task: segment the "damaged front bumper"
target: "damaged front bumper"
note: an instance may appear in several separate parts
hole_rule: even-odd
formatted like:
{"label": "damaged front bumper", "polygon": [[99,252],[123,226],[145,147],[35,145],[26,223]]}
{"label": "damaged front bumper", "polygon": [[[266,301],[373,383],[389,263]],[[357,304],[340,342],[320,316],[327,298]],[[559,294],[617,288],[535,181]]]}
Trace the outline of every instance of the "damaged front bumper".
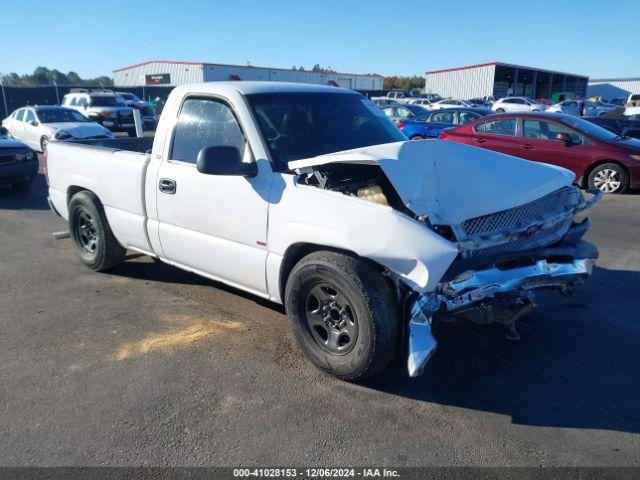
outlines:
{"label": "damaged front bumper", "polygon": [[[468,269],[439,284],[435,291],[415,296],[409,306],[408,337],[409,348],[408,361],[408,370],[411,377],[419,376],[436,348],[437,343],[431,332],[432,323],[437,316],[454,317],[471,312],[478,317],[481,323],[490,323],[494,321],[505,323],[515,321],[520,313],[533,305],[533,289],[550,288],[565,292],[582,283],[591,273],[598,254],[596,247],[582,240],[569,243],[561,243],[554,246],[538,249],[519,257],[529,260],[526,264],[509,268],[500,265],[476,270]],[[498,318],[497,309],[507,313]]]}

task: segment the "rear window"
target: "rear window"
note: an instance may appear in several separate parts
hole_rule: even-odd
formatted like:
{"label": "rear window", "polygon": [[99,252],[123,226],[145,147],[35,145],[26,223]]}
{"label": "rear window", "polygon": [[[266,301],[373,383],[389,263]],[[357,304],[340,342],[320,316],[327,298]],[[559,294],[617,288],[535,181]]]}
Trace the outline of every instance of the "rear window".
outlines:
{"label": "rear window", "polygon": [[474,129],[476,133],[488,134],[495,135],[502,135],[515,136],[516,132],[516,125],[517,121],[513,118],[509,118],[507,119],[503,119],[490,121],[482,123],[476,125]]}
{"label": "rear window", "polygon": [[117,97],[113,96],[91,96],[91,105],[101,107],[113,107],[120,106],[124,103]]}

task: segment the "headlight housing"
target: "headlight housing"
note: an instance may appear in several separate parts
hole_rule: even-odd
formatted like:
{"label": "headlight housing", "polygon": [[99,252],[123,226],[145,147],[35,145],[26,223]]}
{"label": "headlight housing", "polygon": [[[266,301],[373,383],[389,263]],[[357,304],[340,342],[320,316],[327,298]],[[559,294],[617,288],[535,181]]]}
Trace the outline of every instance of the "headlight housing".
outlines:
{"label": "headlight housing", "polygon": [[33,160],[37,157],[36,156],[35,152],[31,151],[30,151],[25,154],[27,160]]}
{"label": "headlight housing", "polygon": [[71,134],[65,131],[59,131],[55,134],[55,138],[58,140],[64,140],[70,138],[71,138]]}
{"label": "headlight housing", "polygon": [[15,154],[14,157],[16,161],[22,161],[26,158],[26,154],[22,153],[17,153],[19,154]]}

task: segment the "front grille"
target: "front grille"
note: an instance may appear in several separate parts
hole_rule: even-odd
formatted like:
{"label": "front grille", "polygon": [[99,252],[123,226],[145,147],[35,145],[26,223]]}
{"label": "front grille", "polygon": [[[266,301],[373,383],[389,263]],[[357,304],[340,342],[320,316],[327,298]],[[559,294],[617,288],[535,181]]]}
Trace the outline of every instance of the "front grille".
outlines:
{"label": "front grille", "polygon": [[466,221],[454,229],[458,241],[467,241],[517,230],[530,225],[541,224],[548,221],[566,216],[563,220],[549,228],[542,228],[530,234],[523,234],[514,240],[504,243],[466,252],[465,257],[485,257],[507,252],[519,251],[552,244],[560,240],[569,228],[573,220],[573,215],[568,215],[567,212],[573,212],[580,201],[581,197],[580,191],[575,187],[570,186],[562,188],[546,196],[522,206],[474,218]]}

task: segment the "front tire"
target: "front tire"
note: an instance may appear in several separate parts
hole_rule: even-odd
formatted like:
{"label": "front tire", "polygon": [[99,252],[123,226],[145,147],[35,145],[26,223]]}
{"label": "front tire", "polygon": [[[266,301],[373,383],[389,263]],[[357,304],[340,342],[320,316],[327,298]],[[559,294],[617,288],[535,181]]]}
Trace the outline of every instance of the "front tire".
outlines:
{"label": "front tire", "polygon": [[97,271],[104,271],[114,268],[124,258],[125,249],[121,247],[112,232],[105,215],[104,210],[97,196],[91,192],[83,191],[74,195],[69,204],[69,229],[80,259],[85,266]]}
{"label": "front tire", "polygon": [[285,291],[285,306],[294,336],[302,351],[318,368],[339,378],[351,381],[364,379],[377,373],[389,364],[395,354],[400,330],[399,314],[394,290],[370,261],[347,255],[326,251],[319,251],[306,256],[296,264],[289,276]]}
{"label": "front tire", "polygon": [[588,179],[588,185],[590,189],[597,189],[608,194],[617,194],[624,193],[627,189],[629,185],[629,176],[625,169],[619,165],[614,163],[606,163],[596,166],[590,173]]}

